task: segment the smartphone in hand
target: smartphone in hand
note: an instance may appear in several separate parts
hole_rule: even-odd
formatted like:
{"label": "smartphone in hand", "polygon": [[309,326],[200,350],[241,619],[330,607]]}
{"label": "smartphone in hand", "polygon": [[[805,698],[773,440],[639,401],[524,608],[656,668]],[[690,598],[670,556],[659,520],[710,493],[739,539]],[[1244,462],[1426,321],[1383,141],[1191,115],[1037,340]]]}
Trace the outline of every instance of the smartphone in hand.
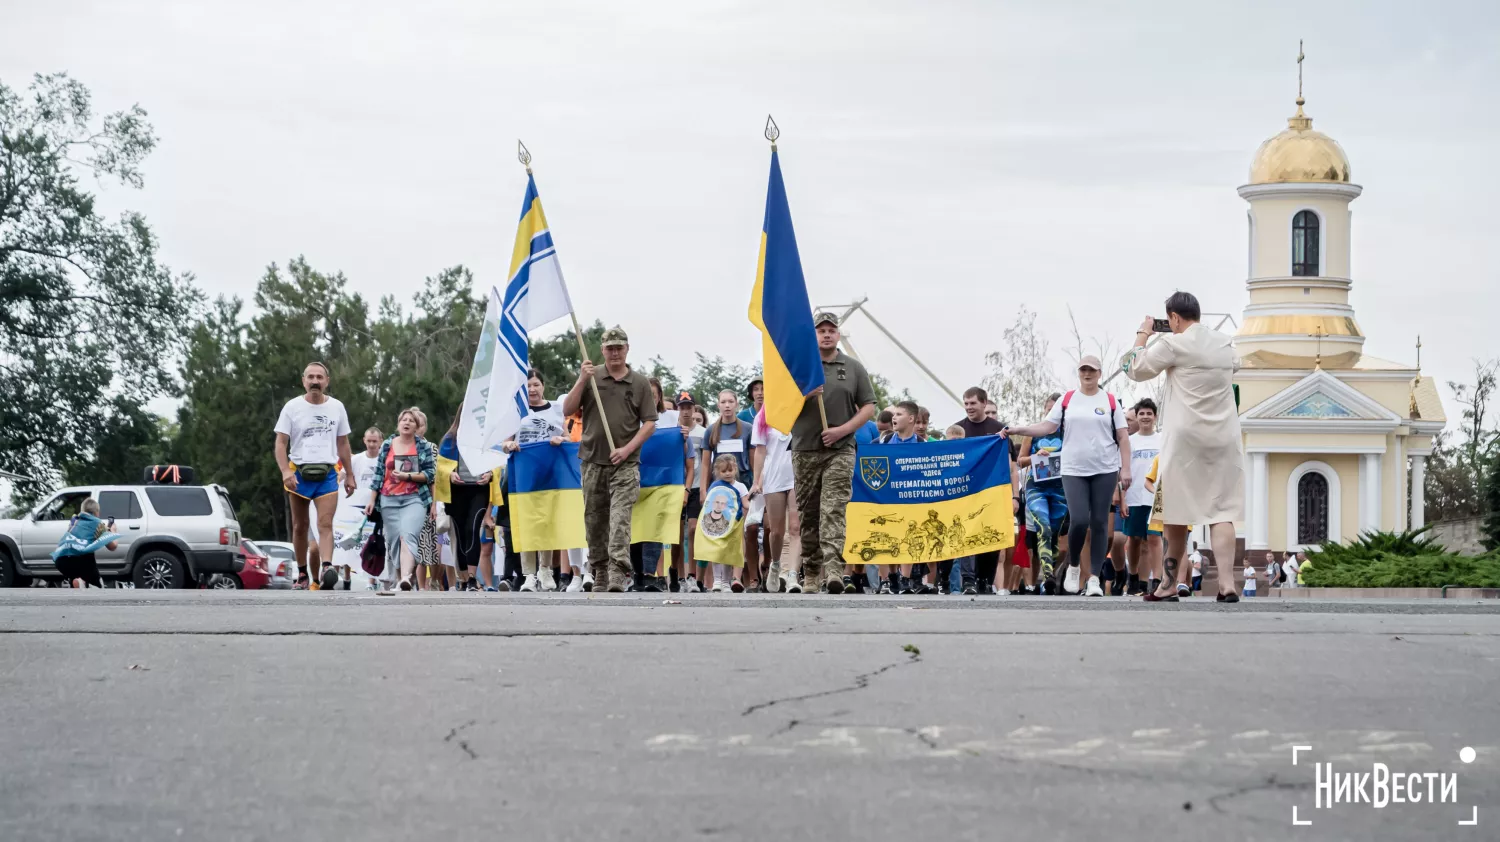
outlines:
{"label": "smartphone in hand", "polygon": [[1171,329],[1169,320],[1164,318],[1153,319],[1153,332],[1160,333],[1167,333],[1171,332]]}

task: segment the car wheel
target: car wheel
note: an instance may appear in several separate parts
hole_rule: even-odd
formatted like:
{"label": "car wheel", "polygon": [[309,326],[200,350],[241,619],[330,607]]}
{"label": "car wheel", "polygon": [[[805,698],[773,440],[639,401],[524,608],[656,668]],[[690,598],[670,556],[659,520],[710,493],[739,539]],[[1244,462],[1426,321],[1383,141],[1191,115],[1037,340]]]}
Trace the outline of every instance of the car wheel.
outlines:
{"label": "car wheel", "polygon": [[213,579],[210,589],[215,589],[234,590],[243,589],[243,583],[237,575],[232,573],[220,574]]}
{"label": "car wheel", "polygon": [[876,552],[870,548],[864,548],[860,553],[862,560],[868,563],[876,556]]}
{"label": "car wheel", "polygon": [[132,574],[132,579],[137,589],[174,589],[188,586],[186,571],[181,560],[170,553],[160,550],[148,552],[136,561]]}
{"label": "car wheel", "polygon": [[30,587],[33,582],[32,577],[21,575],[15,562],[7,549],[0,547],[0,587]]}

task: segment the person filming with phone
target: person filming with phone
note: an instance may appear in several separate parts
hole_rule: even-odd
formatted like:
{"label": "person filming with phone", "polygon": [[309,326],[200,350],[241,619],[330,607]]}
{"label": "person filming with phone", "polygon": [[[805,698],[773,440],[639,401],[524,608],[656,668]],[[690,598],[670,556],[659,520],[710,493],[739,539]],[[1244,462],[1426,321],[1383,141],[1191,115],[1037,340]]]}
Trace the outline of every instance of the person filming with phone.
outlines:
{"label": "person filming with phone", "polygon": [[1179,568],[1187,552],[1187,534],[1192,524],[1208,524],[1218,578],[1218,602],[1238,602],[1232,573],[1236,546],[1233,522],[1244,517],[1244,477],[1241,430],[1232,381],[1239,362],[1229,336],[1201,325],[1199,301],[1190,293],[1178,291],[1166,300],[1167,320],[1146,316],[1136,334],[1133,347],[1123,356],[1120,364],[1131,381],[1148,381],[1163,373],[1167,377],[1161,416],[1164,430],[1158,483],[1166,542],[1162,581],[1156,591],[1145,595],[1145,601],[1177,601],[1177,582],[1191,574]]}

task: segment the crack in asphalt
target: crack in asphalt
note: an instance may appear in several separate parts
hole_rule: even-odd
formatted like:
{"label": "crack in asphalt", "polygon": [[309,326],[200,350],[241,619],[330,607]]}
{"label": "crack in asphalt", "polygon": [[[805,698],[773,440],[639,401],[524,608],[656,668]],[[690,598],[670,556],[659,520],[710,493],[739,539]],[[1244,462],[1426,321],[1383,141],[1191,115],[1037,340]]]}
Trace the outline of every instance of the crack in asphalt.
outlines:
{"label": "crack in asphalt", "polygon": [[471,720],[461,725],[454,727],[443,740],[446,743],[456,743],[457,747],[467,754],[470,760],[474,760],[478,759],[478,755],[474,752],[467,741],[458,737],[460,731],[462,731],[476,724],[478,720]]}
{"label": "crack in asphalt", "polygon": [[747,716],[775,705],[827,697],[866,689],[873,679],[891,670],[902,666],[920,663],[922,659],[919,652],[913,651],[908,653],[908,658],[885,665],[876,670],[856,675],[851,685],[813,693],[778,698],[748,706],[742,713],[741,716]]}
{"label": "crack in asphalt", "polygon": [[1233,815],[1222,806],[1220,802],[1255,792],[1279,790],[1297,790],[1306,789],[1308,785],[1278,781],[1276,776],[1273,772],[1261,783],[1241,787],[1211,796],[1207,800],[1215,812],[1226,815]]}

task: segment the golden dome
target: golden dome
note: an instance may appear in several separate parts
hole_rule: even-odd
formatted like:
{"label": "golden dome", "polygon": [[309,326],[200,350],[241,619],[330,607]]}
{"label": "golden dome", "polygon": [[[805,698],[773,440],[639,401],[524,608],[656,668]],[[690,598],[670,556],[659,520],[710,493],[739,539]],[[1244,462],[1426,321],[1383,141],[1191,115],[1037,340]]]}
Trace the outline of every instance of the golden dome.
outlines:
{"label": "golden dome", "polygon": [[1304,99],[1297,99],[1297,113],[1288,120],[1288,128],[1262,143],[1253,160],[1250,173],[1250,184],[1300,182],[1346,183],[1350,181],[1350,167],[1348,159],[1341,146],[1332,138],[1311,128],[1312,119],[1303,112]]}

